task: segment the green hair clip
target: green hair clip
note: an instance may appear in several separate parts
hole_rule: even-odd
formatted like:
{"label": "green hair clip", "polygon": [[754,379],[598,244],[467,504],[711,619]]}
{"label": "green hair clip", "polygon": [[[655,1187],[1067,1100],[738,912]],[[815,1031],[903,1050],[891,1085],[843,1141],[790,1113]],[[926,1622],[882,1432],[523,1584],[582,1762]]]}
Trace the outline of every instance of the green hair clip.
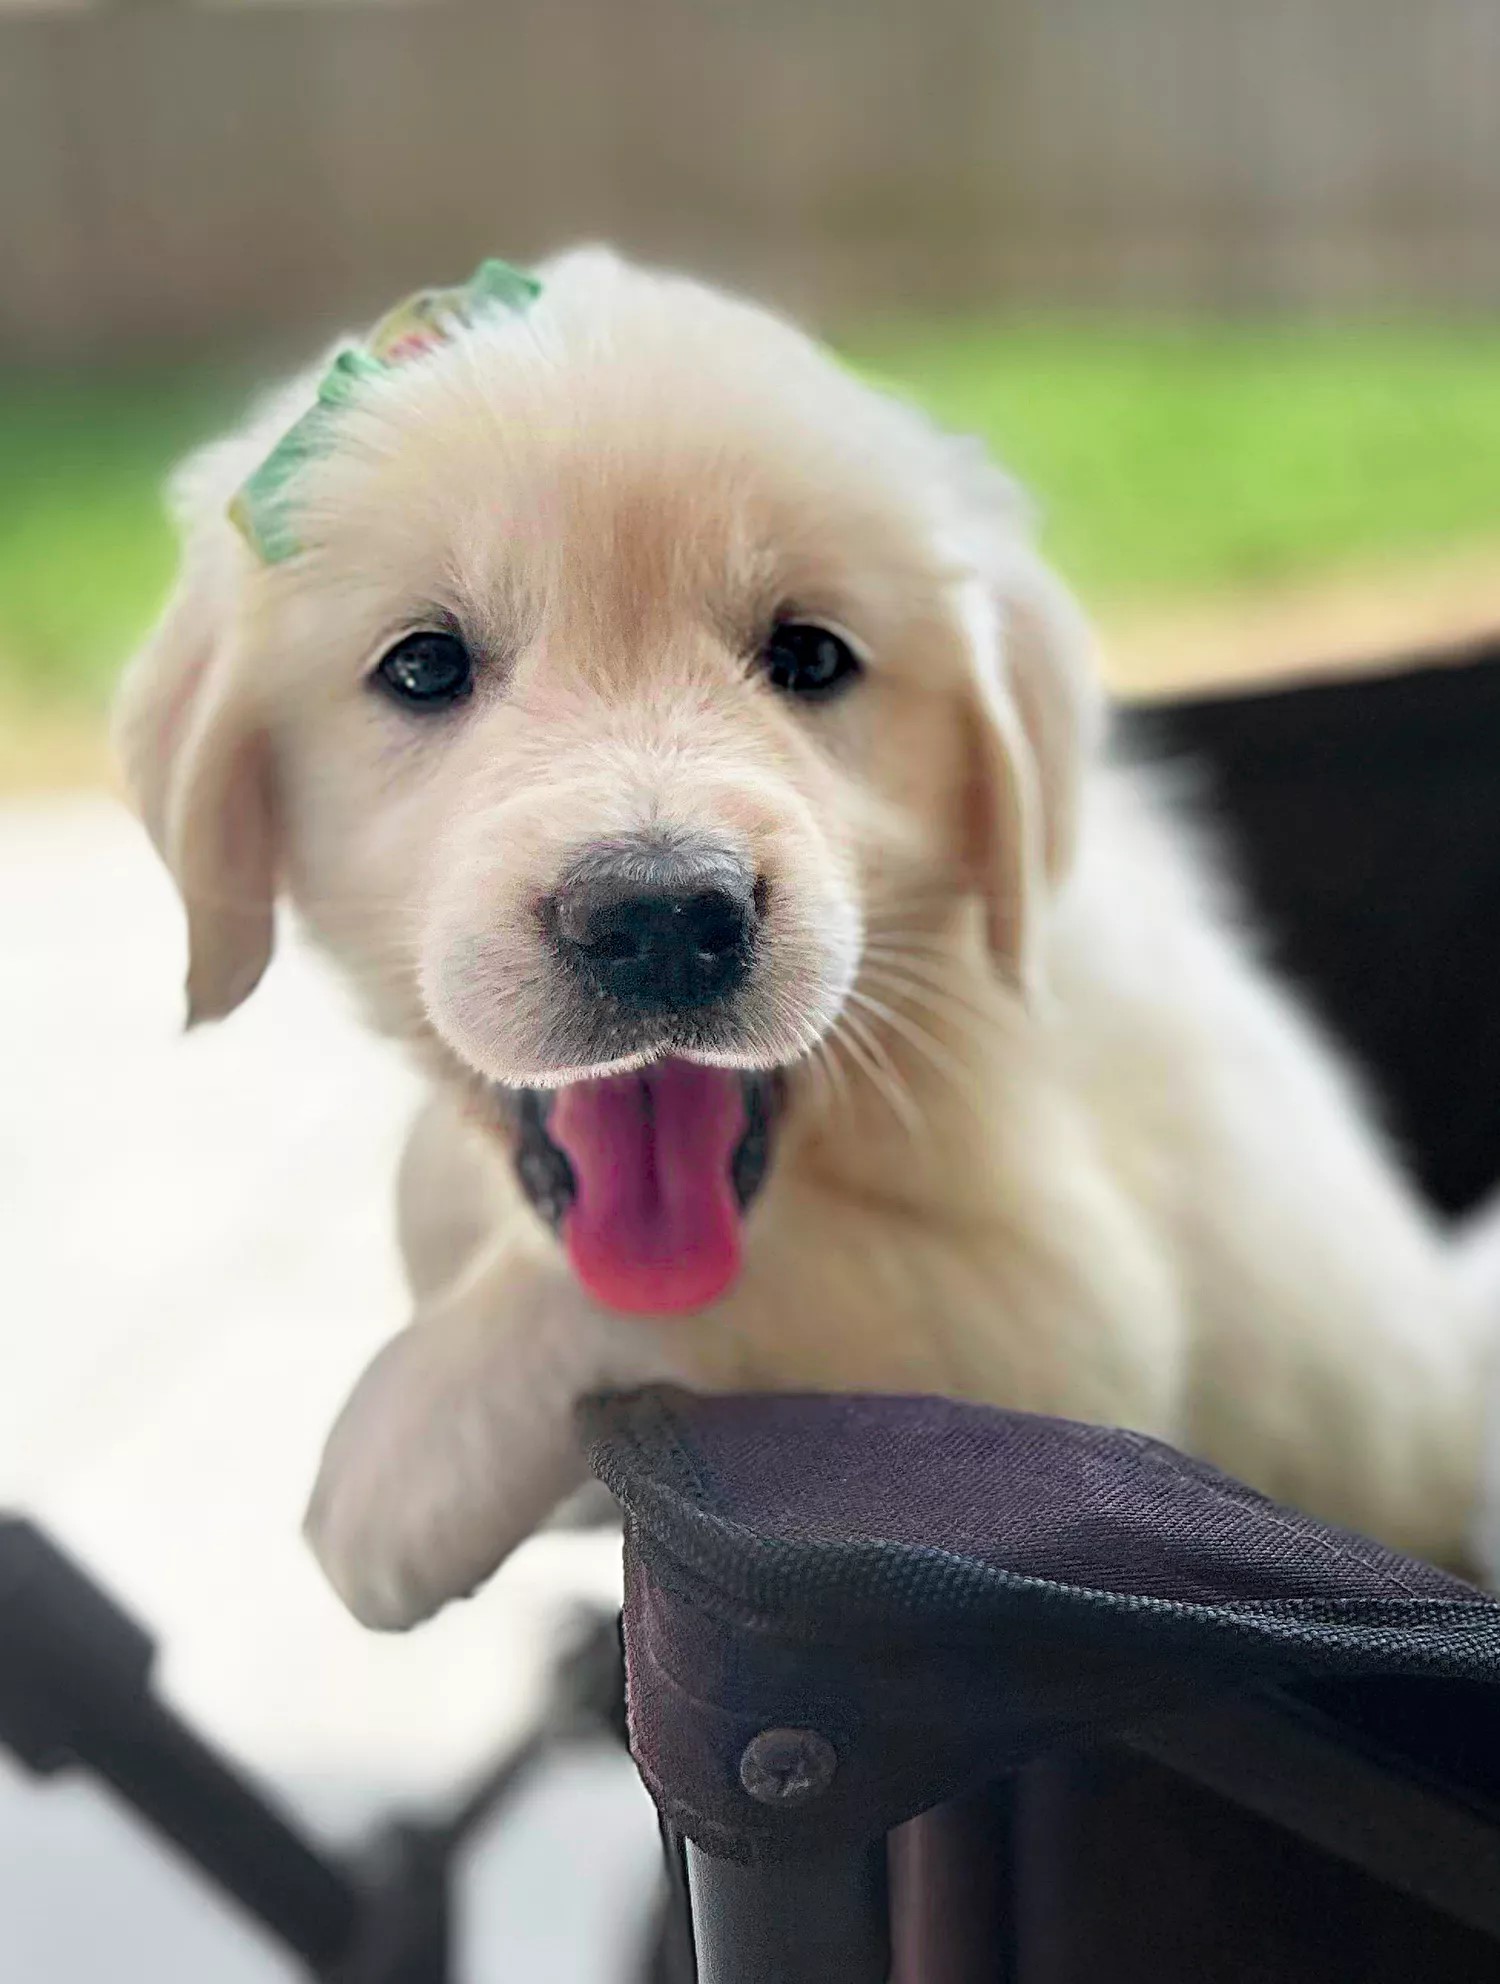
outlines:
{"label": "green hair clip", "polygon": [[369,378],[379,377],[457,336],[491,311],[524,312],[542,291],[535,278],[495,258],[483,262],[466,285],[419,291],[380,319],[363,346],[342,349],[319,383],[315,404],[291,426],[257,469],[245,480],[229,506],[230,519],[264,563],[278,563],[302,549],[291,519],[288,489],[302,466],[331,448],[338,416]]}

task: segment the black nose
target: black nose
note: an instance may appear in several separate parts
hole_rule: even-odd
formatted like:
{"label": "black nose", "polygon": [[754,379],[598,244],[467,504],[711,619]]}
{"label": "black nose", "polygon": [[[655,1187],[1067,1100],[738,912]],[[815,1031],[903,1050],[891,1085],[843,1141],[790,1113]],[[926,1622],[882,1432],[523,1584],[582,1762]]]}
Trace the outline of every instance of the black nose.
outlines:
{"label": "black nose", "polygon": [[562,961],[588,989],[637,1011],[667,1013],[708,1006],[732,993],[745,981],[751,965],[757,916],[755,879],[735,857],[715,851],[630,842],[590,851],[576,866],[549,906],[554,941]]}

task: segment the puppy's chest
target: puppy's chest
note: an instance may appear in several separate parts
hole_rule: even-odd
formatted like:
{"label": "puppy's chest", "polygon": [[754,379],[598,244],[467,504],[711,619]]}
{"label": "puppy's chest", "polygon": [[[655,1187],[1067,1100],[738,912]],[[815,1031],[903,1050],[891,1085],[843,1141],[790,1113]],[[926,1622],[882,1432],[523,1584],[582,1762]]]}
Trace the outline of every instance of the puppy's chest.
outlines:
{"label": "puppy's chest", "polygon": [[692,1353],[706,1383],[727,1388],[866,1390],[942,1393],[1003,1404],[1053,1406],[1054,1389],[1024,1346],[1035,1334],[1005,1301],[1005,1249],[997,1233],[930,1229],[903,1211],[831,1205],[749,1235],[744,1276],[736,1291],[697,1323]]}

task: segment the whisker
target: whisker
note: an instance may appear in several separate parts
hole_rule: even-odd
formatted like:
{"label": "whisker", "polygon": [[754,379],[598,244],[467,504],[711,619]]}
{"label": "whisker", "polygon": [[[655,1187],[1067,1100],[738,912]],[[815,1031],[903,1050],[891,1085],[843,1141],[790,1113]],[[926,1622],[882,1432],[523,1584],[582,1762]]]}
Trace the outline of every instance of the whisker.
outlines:
{"label": "whisker", "polygon": [[926,1126],[919,1110],[880,1043],[847,1007],[840,1020],[845,1028],[844,1043],[905,1130],[915,1137],[924,1134]]}
{"label": "whisker", "polygon": [[888,989],[900,1000],[940,1018],[961,1029],[968,1038],[980,1044],[993,1039],[996,1031],[994,1012],[944,986],[910,976],[904,971],[877,963],[869,968],[862,978],[873,989]]}
{"label": "whisker", "polygon": [[848,996],[882,1021],[965,1091],[972,1085],[972,1074],[931,1035],[904,1016],[854,987]]}
{"label": "whisker", "polygon": [[814,1090],[810,1100],[814,1113],[825,1118],[831,1117],[836,1102],[840,1099],[835,1091],[832,1073],[832,1057],[829,1041],[825,1038],[815,1043],[804,1061]]}
{"label": "whisker", "polygon": [[906,930],[883,921],[874,921],[865,948],[882,943],[899,944],[902,949],[914,955],[922,955],[954,963],[958,956],[954,942],[949,938],[932,935],[920,930]]}

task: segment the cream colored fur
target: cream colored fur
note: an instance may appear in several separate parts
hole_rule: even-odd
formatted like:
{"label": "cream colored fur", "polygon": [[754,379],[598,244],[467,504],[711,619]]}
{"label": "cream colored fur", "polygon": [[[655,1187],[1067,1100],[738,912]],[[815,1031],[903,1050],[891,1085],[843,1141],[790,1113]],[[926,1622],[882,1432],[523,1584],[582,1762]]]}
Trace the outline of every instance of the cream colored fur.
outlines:
{"label": "cream colored fur", "polygon": [[[924,1390],[1141,1428],[1204,1455],[1276,1496],[1449,1563],[1462,1559],[1477,1471],[1477,1342],[1447,1258],[1327,1046],[1258,965],[1172,815],[1134,774],[1108,764],[1088,637],[1075,607],[1034,554],[1016,495],[979,457],[850,377],[795,330],[754,308],[589,251],[553,263],[530,316],[489,322],[372,387],[295,489],[303,555],[263,568],[223,518],[228,497],[310,399],[316,370],[183,472],[184,576],[122,699],[120,741],[147,822],[182,888],[190,917],[192,1010],[218,1018],[248,994],[269,958],[277,892],[358,987],[372,1023],[410,1048],[434,1084],[402,1173],[402,1222],[416,1316],[362,1379],[331,1437],[308,1517],[311,1542],[346,1603],[372,1626],[406,1627],[484,1578],[581,1476],[568,1416],[580,1392],[667,1376],[695,1386]],[[654,820],[730,835],[771,881],[773,909],[743,1038],[720,1058],[792,1070],[775,1167],[749,1222],[744,1279],[711,1314],[654,1324],[593,1309],[515,1186],[489,1087],[570,1076],[530,905],[577,848]],[[868,660],[867,678],[827,710],[779,702],[748,664],[769,615],[787,602],[844,628]],[[448,614],[483,660],[474,701],[440,722],[417,720],[371,693],[367,678],[386,645]]]}

